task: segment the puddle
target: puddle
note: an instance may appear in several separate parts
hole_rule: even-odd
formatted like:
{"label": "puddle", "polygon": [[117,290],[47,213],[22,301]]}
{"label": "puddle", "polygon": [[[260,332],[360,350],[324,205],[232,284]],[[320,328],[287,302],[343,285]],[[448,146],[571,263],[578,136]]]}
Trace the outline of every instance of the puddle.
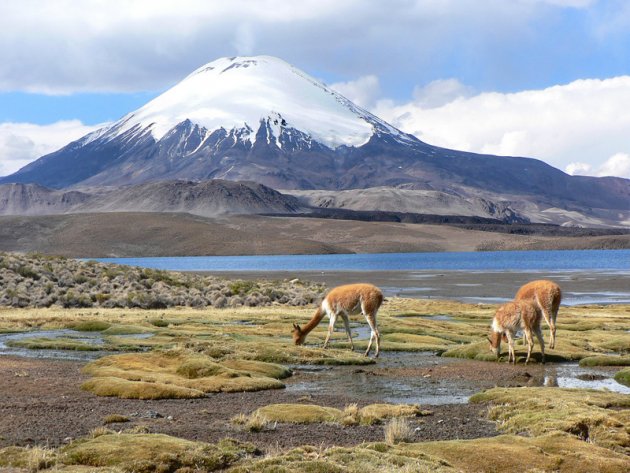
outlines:
{"label": "puddle", "polygon": [[[105,341],[105,336],[100,332],[83,332],[67,329],[60,329],[58,330],[45,330],[0,334],[0,356],[5,355],[10,355],[31,358],[73,360],[82,360],[89,361],[118,352],[96,348],[104,345]],[[87,351],[75,350],[39,349],[32,349],[7,346],[7,342],[12,341],[29,340],[27,339],[40,338],[56,339],[63,338],[70,339],[87,344],[97,349]],[[117,338],[124,338],[145,339],[155,335],[152,333],[143,333],[139,334],[132,334],[116,335]]]}
{"label": "puddle", "polygon": [[[382,368],[429,368],[456,363],[465,363],[465,360],[438,357],[431,353],[381,353],[376,366],[292,366],[297,375],[287,381],[287,391],[306,394],[319,393],[335,393],[370,402],[410,403],[437,405],[459,403],[466,403],[471,395],[482,390],[479,383],[454,377],[395,376]],[[618,383],[612,377],[615,371],[608,368],[589,367],[582,368],[576,363],[563,363],[539,367],[538,373],[526,381],[526,386],[541,386],[571,388],[605,389],[630,395],[630,388]]]}
{"label": "puddle", "polygon": [[[419,377],[393,377],[375,374],[370,371],[370,367],[345,366],[335,367],[319,367],[295,366],[294,370],[300,373],[287,383],[287,391],[299,393],[329,393],[334,392],[354,398],[375,402],[430,404],[434,405],[443,404],[466,403],[471,395],[479,391],[479,387],[474,387],[458,380],[448,379],[441,380]],[[382,353],[377,363],[379,368],[424,367],[431,367],[455,362],[459,360],[438,357],[431,353],[400,353]]]}
{"label": "puddle", "polygon": [[545,377],[542,385],[555,387],[570,388],[605,389],[626,394],[630,394],[630,388],[619,383],[613,379],[614,372],[610,368],[600,367],[581,367],[576,363],[565,363],[556,365],[547,365],[545,368]]}

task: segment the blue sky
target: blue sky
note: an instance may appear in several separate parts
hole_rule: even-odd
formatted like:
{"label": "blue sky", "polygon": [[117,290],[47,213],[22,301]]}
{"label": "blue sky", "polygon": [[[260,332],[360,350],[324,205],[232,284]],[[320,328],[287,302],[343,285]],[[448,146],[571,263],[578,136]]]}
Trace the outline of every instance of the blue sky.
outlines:
{"label": "blue sky", "polygon": [[321,79],[381,117],[431,143],[471,151],[537,157],[566,172],[596,175],[617,175],[630,178],[630,115],[630,2],[619,0],[372,0],[234,1],[66,0],[6,0],[0,3],[0,150],[0,175],[6,174],[94,128],[134,110],[205,63],[222,56],[267,54],[277,56]]}

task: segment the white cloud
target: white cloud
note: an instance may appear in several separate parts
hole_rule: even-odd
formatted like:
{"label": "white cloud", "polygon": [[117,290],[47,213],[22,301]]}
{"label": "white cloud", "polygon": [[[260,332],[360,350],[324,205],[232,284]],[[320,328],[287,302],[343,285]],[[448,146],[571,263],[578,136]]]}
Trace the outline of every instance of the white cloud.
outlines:
{"label": "white cloud", "polygon": [[630,154],[624,153],[616,153],[603,163],[599,168],[597,172],[597,176],[613,176],[624,177],[630,179]]}
{"label": "white cloud", "polygon": [[373,75],[368,75],[357,78],[357,80],[345,82],[340,82],[331,84],[330,87],[361,107],[368,108],[374,106],[381,93],[379,80],[377,76]]}
{"label": "white cloud", "polygon": [[237,52],[239,56],[251,56],[254,50],[255,40],[253,30],[251,24],[247,23],[242,23],[244,24],[239,25],[236,31],[236,37],[233,43]]}
{"label": "white cloud", "polygon": [[[431,144],[468,151],[504,155],[534,157],[545,161],[555,167],[577,173],[594,172],[627,177],[627,154],[630,150],[630,143],[627,138],[630,127],[630,75],[603,80],[583,80],[539,90],[531,90],[508,94],[498,93],[483,93],[465,98],[460,97],[439,107],[430,108],[414,101],[399,106],[389,101],[380,101],[373,111],[383,119]],[[602,162],[609,156],[608,164]]]}
{"label": "white cloud", "polygon": [[464,98],[472,95],[474,89],[461,83],[456,79],[445,79],[435,80],[424,86],[416,86],[413,91],[414,102],[419,106],[425,108],[433,108],[441,106],[460,98]]}
{"label": "white cloud", "polygon": [[421,76],[416,82],[435,79],[435,69],[452,64],[452,56],[461,56],[478,69],[501,79],[508,69],[512,79],[532,74],[532,63],[515,59],[525,56],[535,58],[555,50],[550,43],[543,50],[532,30],[542,33],[535,25],[551,8],[587,6],[588,0],[548,0],[544,1],[478,0],[439,1],[435,0],[391,0],[387,2],[354,0],[303,0],[296,2],[281,0],[132,0],[3,0],[0,6],[0,90],[16,90],[54,94],[82,91],[144,91],[164,88],[203,64],[219,57],[240,54],[269,54],[279,56],[307,70],[324,70],[343,78],[351,73],[365,75],[376,71],[398,85],[410,75]]}
{"label": "white cloud", "polygon": [[91,126],[83,125],[78,119],[68,121],[61,121],[47,125],[39,125],[27,123],[0,123],[0,176],[11,174],[35,159],[58,149],[103,125]]}
{"label": "white cloud", "polygon": [[565,168],[565,173],[572,175],[590,175],[591,173],[592,166],[586,163],[577,162],[573,162],[568,164]]}

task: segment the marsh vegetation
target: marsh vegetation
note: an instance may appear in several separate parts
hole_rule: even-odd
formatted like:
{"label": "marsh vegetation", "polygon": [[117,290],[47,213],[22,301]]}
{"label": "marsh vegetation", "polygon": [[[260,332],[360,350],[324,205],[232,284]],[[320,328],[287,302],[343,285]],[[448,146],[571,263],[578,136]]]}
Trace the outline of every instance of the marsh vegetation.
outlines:
{"label": "marsh vegetation", "polygon": [[[468,363],[485,363],[486,382],[492,386],[494,373],[507,370],[506,363],[496,363],[485,338],[496,306],[491,304],[464,304],[450,301],[390,298],[378,311],[383,361],[361,356],[369,340],[355,336],[355,351],[350,351],[344,331],[334,331],[332,348],[321,349],[327,331],[324,323],[312,331],[305,346],[294,346],[291,334],[292,323],[305,324],[313,315],[315,304],[287,304],[186,307],[158,309],[90,307],[0,308],[0,332],[7,333],[63,330],[72,333],[99,333],[109,353],[84,365],[82,372],[74,375],[76,397],[95,400],[107,395],[113,400],[106,415],[98,411],[99,427],[86,424],[82,434],[64,442],[65,433],[53,447],[24,441],[6,443],[20,434],[12,430],[0,431],[5,447],[0,452],[0,467],[10,467],[18,471],[184,472],[221,470],[240,471],[482,471],[490,463],[496,472],[516,470],[583,472],[599,471],[626,472],[630,466],[629,395],[596,390],[532,387],[526,379],[516,387],[498,387],[472,396],[470,408],[483,410],[500,435],[463,439],[454,432],[441,441],[421,441],[424,428],[437,438],[447,412],[457,408],[368,402],[366,397],[350,403],[346,396],[284,394],[284,387],[304,381],[308,367],[327,369],[333,375],[343,369],[366,370],[365,375],[427,376],[427,383],[438,377],[462,377]],[[547,361],[597,366],[626,383],[630,347],[630,310],[626,305],[562,307],[557,322],[556,349],[546,349]],[[449,358],[451,365],[415,372],[413,365],[391,370],[383,364],[392,353],[428,353]],[[145,405],[185,409],[185,403],[206,408],[171,420],[160,418],[150,421],[134,414]],[[24,350],[76,349],[82,342],[66,334],[61,340],[34,338],[23,344]],[[523,362],[527,347],[516,343],[517,366],[510,372],[525,376],[536,372],[539,352],[535,351],[525,373]],[[212,424],[203,421],[219,413],[201,412],[231,397],[231,408]],[[456,433],[458,421],[462,426],[486,421],[462,416],[452,420]],[[29,371],[15,368],[12,383],[29,380]],[[351,319],[353,332],[365,322],[358,316]],[[252,290],[240,285],[229,290],[234,293]],[[450,367],[463,365],[456,375],[449,375]],[[317,442],[322,436],[330,440],[325,446]]]}

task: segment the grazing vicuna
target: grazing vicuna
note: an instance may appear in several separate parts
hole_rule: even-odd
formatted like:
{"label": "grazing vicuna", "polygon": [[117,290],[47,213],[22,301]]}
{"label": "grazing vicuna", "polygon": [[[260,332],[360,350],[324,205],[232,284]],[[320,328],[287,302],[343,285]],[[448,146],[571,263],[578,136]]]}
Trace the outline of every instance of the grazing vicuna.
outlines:
{"label": "grazing vicuna", "polygon": [[526,365],[530,358],[532,349],[534,344],[532,335],[535,334],[541,347],[542,359],[542,363],[545,363],[544,342],[540,326],[541,318],[541,312],[537,304],[531,300],[521,300],[507,303],[500,306],[497,310],[493,320],[491,333],[489,338],[491,349],[495,355],[500,356],[500,347],[503,336],[507,338],[509,349],[508,364],[511,360],[515,365],[516,361],[514,350],[514,337],[519,327],[523,330],[527,343],[528,348],[526,361]]}
{"label": "grazing vicuna", "polygon": [[294,322],[292,334],[295,344],[301,345],[307,336],[321,321],[325,314],[329,316],[328,332],[323,346],[326,347],[333,332],[335,323],[338,316],[342,317],[352,350],[354,349],[349,323],[348,315],[362,313],[365,317],[371,329],[371,334],[365,356],[369,355],[374,339],[376,343],[375,357],[379,357],[380,347],[380,335],[377,328],[376,314],[383,301],[383,295],[378,288],[370,284],[360,284],[341,285],[334,288],[327,294],[311,320],[302,328]]}
{"label": "grazing vicuna", "polygon": [[555,347],[556,321],[558,311],[561,301],[562,295],[560,287],[554,282],[547,280],[535,280],[524,285],[519,289],[514,300],[532,300],[538,304],[544,318],[550,329],[550,342],[549,346],[552,350]]}

